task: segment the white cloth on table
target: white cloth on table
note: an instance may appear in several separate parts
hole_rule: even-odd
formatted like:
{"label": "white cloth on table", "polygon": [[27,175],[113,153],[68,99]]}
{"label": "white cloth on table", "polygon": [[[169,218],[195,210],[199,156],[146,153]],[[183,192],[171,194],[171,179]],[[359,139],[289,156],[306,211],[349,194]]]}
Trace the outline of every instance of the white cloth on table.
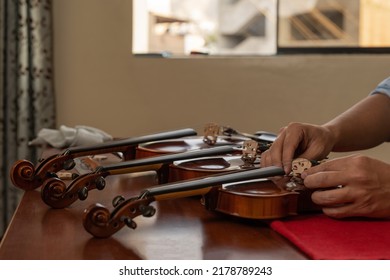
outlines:
{"label": "white cloth on table", "polygon": [[104,142],[113,140],[112,136],[101,130],[93,127],[80,125],[73,128],[62,125],[58,129],[50,129],[44,128],[39,131],[37,137],[33,140],[29,142],[29,146],[30,145],[36,146],[44,144],[48,144],[56,148],[63,148],[75,146],[85,146],[103,143]]}

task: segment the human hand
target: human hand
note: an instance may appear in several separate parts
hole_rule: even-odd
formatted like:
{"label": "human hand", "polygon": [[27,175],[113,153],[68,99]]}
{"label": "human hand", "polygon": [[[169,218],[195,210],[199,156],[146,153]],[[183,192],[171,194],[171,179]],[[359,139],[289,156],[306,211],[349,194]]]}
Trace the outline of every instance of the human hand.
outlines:
{"label": "human hand", "polygon": [[317,125],[298,123],[292,123],[285,127],[282,128],[277,138],[268,150],[262,153],[261,158],[261,165],[262,167],[274,165],[283,167],[286,173],[289,174],[291,170],[292,159],[299,157],[314,160],[320,160],[325,158],[331,151],[335,142],[335,138],[331,131],[325,127]]}
{"label": "human hand", "polygon": [[302,177],[305,186],[310,189],[315,190],[312,195],[313,202],[323,207],[323,212],[330,217],[339,218],[359,216],[361,217],[382,218],[390,218],[390,165],[384,162],[361,155],[353,155],[332,160],[322,163],[303,172]]}

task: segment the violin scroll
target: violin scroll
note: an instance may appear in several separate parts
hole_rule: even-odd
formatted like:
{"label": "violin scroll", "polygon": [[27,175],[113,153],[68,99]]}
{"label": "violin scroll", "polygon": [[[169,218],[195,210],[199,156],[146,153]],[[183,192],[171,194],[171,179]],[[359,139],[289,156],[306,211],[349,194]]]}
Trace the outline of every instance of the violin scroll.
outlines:
{"label": "violin scroll", "polygon": [[[86,230],[90,233],[96,237],[107,237],[110,235],[102,234],[104,233],[104,229],[109,228],[110,217],[110,213],[108,209],[102,205],[98,203],[92,205],[84,211],[83,224]],[[119,224],[115,224],[111,227],[116,228],[117,228]]]}
{"label": "violin scroll", "polygon": [[67,152],[62,153],[64,154],[53,155],[46,159],[40,162],[38,166],[36,167],[30,162],[26,160],[20,160],[16,162],[13,166],[10,171],[10,177],[12,182],[15,186],[27,191],[33,190],[41,186],[41,185],[47,178],[56,177],[56,173],[61,170],[69,170],[73,168],[75,163],[71,157]]}
{"label": "violin scroll", "polygon": [[61,201],[65,194],[67,189],[65,182],[58,178],[52,177],[54,178],[46,179],[42,187],[41,193],[41,197],[44,202],[54,208],[61,208],[63,207],[58,207],[58,203]]}
{"label": "violin scroll", "polygon": [[13,166],[10,171],[10,176],[11,180],[14,185],[18,186],[25,191],[33,189],[32,183],[34,180],[35,168],[33,164],[29,161],[27,160],[18,160]]}

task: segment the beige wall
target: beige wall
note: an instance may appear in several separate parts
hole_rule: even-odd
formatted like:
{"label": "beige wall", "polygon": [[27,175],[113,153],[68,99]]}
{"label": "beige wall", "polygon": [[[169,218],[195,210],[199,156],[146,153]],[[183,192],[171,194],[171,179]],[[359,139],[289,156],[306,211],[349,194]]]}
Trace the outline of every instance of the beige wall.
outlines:
{"label": "beige wall", "polygon": [[[100,128],[115,136],[126,137],[186,127],[192,127],[201,131],[204,124],[211,121],[232,126],[240,131],[253,132],[259,130],[277,131],[282,126],[292,121],[320,123],[325,122],[365,96],[383,79],[390,75],[390,55],[346,55],[324,56],[320,55],[232,58],[161,59],[133,57],[131,53],[132,9],[130,0],[54,0],[54,25],[55,81],[57,100],[58,125],[88,125]],[[377,156],[388,160],[389,145],[372,152]]]}

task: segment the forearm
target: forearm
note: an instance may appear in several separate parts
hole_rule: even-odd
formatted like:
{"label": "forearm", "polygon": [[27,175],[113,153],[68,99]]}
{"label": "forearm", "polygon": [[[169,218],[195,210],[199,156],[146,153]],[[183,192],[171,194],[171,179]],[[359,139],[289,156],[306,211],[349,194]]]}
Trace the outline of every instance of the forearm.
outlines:
{"label": "forearm", "polygon": [[390,139],[390,99],[388,96],[381,94],[375,94],[367,97],[345,112],[324,125],[334,136],[335,141],[333,151],[339,152],[366,149],[376,146]]}

